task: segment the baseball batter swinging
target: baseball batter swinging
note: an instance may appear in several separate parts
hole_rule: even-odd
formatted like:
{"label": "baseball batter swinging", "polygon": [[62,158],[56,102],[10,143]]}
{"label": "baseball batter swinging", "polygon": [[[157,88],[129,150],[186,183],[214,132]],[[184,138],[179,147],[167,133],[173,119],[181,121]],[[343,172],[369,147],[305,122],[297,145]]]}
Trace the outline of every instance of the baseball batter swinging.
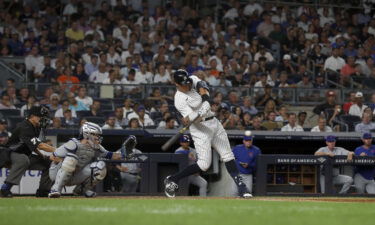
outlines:
{"label": "baseball batter swinging", "polygon": [[221,123],[215,118],[208,101],[209,99],[209,89],[207,84],[196,76],[189,76],[186,70],[177,70],[173,76],[177,91],[175,95],[175,107],[183,116],[184,123],[189,123],[187,122],[192,121],[197,117],[201,118],[190,126],[190,131],[197,153],[197,163],[192,164],[176,174],[167,177],[164,182],[165,186],[165,193],[167,197],[175,197],[175,194],[178,189],[178,181],[183,178],[193,174],[208,170],[211,164],[212,156],[211,147],[213,147],[219,154],[221,158],[225,163],[226,168],[236,184],[238,188],[239,197],[248,198],[253,196],[250,193],[243,182],[235,163],[233,154],[231,150],[227,135]]}

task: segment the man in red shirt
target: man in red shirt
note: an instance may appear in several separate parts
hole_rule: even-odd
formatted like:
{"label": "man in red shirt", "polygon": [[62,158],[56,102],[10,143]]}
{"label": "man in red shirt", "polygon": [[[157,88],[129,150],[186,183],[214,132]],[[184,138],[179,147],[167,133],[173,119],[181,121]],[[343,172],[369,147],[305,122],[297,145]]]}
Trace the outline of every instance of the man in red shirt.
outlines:
{"label": "man in red shirt", "polygon": [[71,92],[73,92],[80,86],[76,85],[72,85],[74,84],[78,84],[80,83],[79,79],[75,76],[72,75],[71,70],[69,67],[66,67],[64,70],[64,74],[60,75],[57,79],[57,80],[60,85],[60,86],[64,86],[64,90],[66,89],[70,89]]}

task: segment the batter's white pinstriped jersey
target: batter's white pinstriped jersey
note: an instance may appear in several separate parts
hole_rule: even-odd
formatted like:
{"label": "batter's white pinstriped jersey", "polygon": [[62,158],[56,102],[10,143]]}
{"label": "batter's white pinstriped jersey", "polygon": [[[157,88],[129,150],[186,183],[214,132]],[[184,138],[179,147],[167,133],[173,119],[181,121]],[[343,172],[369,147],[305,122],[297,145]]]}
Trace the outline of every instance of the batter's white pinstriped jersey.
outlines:
{"label": "batter's white pinstriped jersey", "polygon": [[[210,167],[212,158],[211,146],[219,153],[224,163],[234,159],[233,153],[232,153],[227,135],[221,123],[215,118],[206,121],[196,122],[190,126],[189,130],[194,141],[195,148],[197,152],[198,159],[197,164],[204,172]],[[196,84],[201,81],[198,77],[194,76],[190,76],[193,82],[191,90],[185,93],[177,90],[174,100],[176,109],[181,113],[184,118],[188,117],[191,121],[195,119],[202,104],[202,99],[196,89]],[[209,118],[214,116],[214,114],[211,110],[203,116],[204,119]]]}

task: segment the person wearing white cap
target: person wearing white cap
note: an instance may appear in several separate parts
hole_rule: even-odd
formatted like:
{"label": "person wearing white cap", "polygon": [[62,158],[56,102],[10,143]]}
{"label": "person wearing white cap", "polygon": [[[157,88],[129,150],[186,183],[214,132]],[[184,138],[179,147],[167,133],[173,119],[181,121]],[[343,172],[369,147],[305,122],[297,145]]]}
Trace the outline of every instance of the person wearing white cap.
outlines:
{"label": "person wearing white cap", "polygon": [[363,93],[361,92],[357,92],[355,95],[355,104],[352,105],[349,110],[349,114],[352,115],[362,117],[362,115],[364,111],[368,106],[363,104]]}

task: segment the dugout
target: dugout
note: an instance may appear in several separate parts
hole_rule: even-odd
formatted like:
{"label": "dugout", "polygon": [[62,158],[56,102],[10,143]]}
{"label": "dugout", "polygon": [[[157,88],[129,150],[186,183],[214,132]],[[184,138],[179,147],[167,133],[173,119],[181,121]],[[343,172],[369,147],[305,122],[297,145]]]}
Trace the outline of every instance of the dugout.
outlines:
{"label": "dugout", "polygon": [[[142,129],[138,130],[103,130],[104,139],[103,144],[108,150],[115,151],[120,148],[123,141],[130,135],[136,135],[138,142],[137,148],[146,153],[150,153],[156,158],[151,159],[153,166],[147,165],[143,171],[149,171],[141,176],[153,179],[141,184],[140,193],[147,194],[162,194],[162,181],[164,176],[184,167],[184,160],[167,153],[173,153],[175,149],[179,146],[177,142],[166,153],[162,152],[160,148],[165,142],[177,132],[177,130]],[[303,155],[307,157],[313,157],[314,152],[321,147],[325,146],[325,136],[333,133],[290,132],[253,131],[254,139],[254,145],[258,146],[264,155],[273,155],[277,154],[292,155]],[[354,133],[334,133],[338,137],[337,146],[343,147],[351,151],[362,144],[360,137],[362,134]],[[77,129],[55,129],[53,130],[47,130],[47,135],[54,143],[58,145],[79,134]],[[299,186],[275,185],[273,192],[278,193],[286,192],[289,193],[317,193],[319,189],[316,187],[303,187]],[[212,184],[217,183],[222,178],[222,173],[217,155],[216,155],[213,161],[213,168],[203,175]],[[241,144],[243,136],[243,131],[233,130],[227,130],[228,136],[232,145]],[[298,181],[298,176],[296,175],[292,181]],[[318,177],[309,178],[315,182]],[[285,170],[290,170],[290,167],[278,169]],[[302,171],[295,168],[292,168],[295,172]],[[308,177],[309,172],[302,173]],[[257,179],[257,183],[265,181]],[[259,194],[268,194],[261,192]],[[186,185],[185,183],[179,185]]]}

